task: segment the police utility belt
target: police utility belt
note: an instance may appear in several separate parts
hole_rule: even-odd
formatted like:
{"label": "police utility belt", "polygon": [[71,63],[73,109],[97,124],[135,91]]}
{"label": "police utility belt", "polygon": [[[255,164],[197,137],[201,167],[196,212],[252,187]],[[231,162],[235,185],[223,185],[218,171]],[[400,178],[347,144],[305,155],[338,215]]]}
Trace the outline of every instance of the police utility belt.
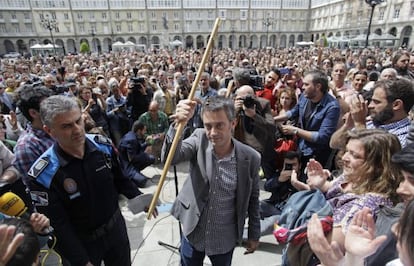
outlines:
{"label": "police utility belt", "polygon": [[120,209],[118,208],[114,213],[107,223],[104,224],[98,227],[98,228],[91,232],[85,233],[81,233],[79,234],[79,238],[83,240],[88,242],[95,241],[100,238],[108,234],[113,229],[116,224],[120,219],[122,215]]}

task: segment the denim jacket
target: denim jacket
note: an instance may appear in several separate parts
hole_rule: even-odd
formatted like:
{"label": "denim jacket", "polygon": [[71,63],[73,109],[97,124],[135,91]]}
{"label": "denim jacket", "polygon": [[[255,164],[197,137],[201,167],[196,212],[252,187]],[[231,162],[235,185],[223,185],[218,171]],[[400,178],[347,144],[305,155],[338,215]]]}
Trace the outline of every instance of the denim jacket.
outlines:
{"label": "denim jacket", "polygon": [[299,140],[299,148],[302,152],[304,156],[316,155],[325,152],[329,149],[329,142],[332,135],[335,132],[340,114],[340,107],[338,101],[328,93],[326,93],[321,100],[312,114],[309,121],[305,121],[305,111],[308,105],[311,101],[302,94],[297,105],[293,109],[288,111],[287,114],[288,119],[298,118],[300,128],[308,131],[312,131],[312,141],[307,141],[301,138]]}

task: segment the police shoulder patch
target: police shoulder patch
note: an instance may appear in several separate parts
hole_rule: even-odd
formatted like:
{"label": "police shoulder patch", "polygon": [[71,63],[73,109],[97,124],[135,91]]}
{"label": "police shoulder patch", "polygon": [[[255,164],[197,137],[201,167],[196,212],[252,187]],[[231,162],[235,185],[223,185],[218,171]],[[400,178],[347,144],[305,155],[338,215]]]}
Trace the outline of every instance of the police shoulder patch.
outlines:
{"label": "police shoulder patch", "polygon": [[95,135],[94,137],[94,141],[97,143],[101,144],[112,145],[112,143],[111,139],[108,138],[104,136],[100,135]]}
{"label": "police shoulder patch", "polygon": [[46,168],[49,163],[48,159],[45,157],[46,158],[42,158],[36,161],[35,163],[30,169],[28,173],[28,175],[34,178],[37,178],[42,171]]}

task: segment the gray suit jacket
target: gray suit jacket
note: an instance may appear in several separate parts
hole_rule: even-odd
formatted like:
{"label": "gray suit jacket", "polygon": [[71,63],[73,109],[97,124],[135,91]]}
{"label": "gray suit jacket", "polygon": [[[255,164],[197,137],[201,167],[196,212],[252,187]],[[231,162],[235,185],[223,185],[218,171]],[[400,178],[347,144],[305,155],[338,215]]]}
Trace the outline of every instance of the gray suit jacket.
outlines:
{"label": "gray suit jacket", "polygon": [[[182,224],[184,236],[188,236],[193,231],[198,223],[202,212],[206,205],[209,194],[209,182],[213,175],[212,162],[213,148],[206,135],[204,129],[196,129],[192,135],[186,139],[179,142],[172,163],[175,164],[184,161],[190,161],[190,173],[174,203],[171,212]],[[248,238],[252,240],[258,240],[260,236],[259,195],[259,178],[258,173],[260,165],[260,154],[250,147],[234,139],[233,140],[237,165],[237,182],[236,209],[238,236],[239,243],[241,240],[246,216],[249,218]],[[172,125],[166,136],[162,151],[161,158],[164,162],[167,157],[175,132]]]}

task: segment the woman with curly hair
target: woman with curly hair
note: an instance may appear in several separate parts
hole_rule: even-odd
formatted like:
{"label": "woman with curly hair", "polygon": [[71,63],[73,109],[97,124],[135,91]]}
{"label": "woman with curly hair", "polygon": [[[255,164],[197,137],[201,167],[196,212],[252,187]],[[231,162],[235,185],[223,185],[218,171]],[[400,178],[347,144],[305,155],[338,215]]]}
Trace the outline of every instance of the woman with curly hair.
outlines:
{"label": "woman with curly hair", "polygon": [[391,207],[400,201],[397,192],[398,185],[403,178],[397,165],[391,162],[392,155],[400,151],[401,146],[396,136],[379,129],[364,129],[364,130],[349,131],[345,152],[342,157],[343,165],[342,174],[336,179],[329,182],[330,172],[323,169],[320,163],[314,160],[310,160],[307,166],[307,173],[308,177],[307,184],[300,182],[292,175],[292,183],[298,190],[309,189],[319,189],[324,193],[327,200],[331,205],[333,209],[333,223],[332,240],[337,242],[340,248],[344,251],[344,238],[350,223],[356,212],[367,206],[376,217],[380,209],[380,206],[386,206]]}

